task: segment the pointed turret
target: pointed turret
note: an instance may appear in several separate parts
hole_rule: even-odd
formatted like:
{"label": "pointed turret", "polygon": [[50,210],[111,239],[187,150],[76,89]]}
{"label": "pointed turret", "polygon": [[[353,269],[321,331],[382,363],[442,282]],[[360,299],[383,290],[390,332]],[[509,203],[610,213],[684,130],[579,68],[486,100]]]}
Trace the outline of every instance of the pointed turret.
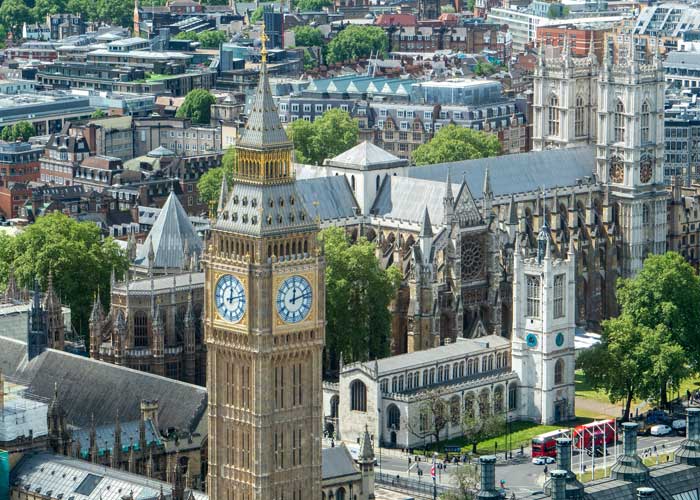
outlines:
{"label": "pointed turret", "polygon": [[104,319],[104,315],[100,299],[99,288],[93,301],[93,306],[91,312],[90,318],[89,320],[91,324],[101,324],[102,320]]}
{"label": "pointed turret", "polygon": [[420,236],[422,238],[432,238],[433,236],[432,225],[430,219],[428,210],[426,205],[423,213],[421,229]]}
{"label": "pointed turret", "polygon": [[228,186],[226,177],[225,172],[222,176],[222,180],[216,215],[219,216],[223,213],[228,199]]}
{"label": "pointed turret", "polygon": [[455,200],[452,187],[451,177],[451,173],[449,167],[448,169],[445,184],[445,193],[443,197],[444,217],[443,223],[450,224],[452,220],[454,213],[454,208]]}
{"label": "pointed turret", "polygon": [[362,441],[362,446],[359,461],[364,462],[374,462],[374,454],[373,447],[367,425],[365,425],[365,429]]}
{"label": "pointed turret", "polygon": [[41,303],[41,296],[38,279],[34,278],[34,289],[32,293],[32,299],[30,312],[28,316],[28,343],[27,347],[28,359],[31,360],[42,353],[48,347],[48,339],[46,321],[46,316]]}
{"label": "pointed turret", "polygon": [[148,253],[147,257],[148,267],[148,272],[149,276],[152,276],[155,259],[155,254],[153,246],[153,240],[149,238],[148,247]]}
{"label": "pointed turret", "polygon": [[64,350],[64,345],[65,329],[61,302],[55,290],[53,282],[53,273],[49,271],[47,286],[43,301],[43,307],[46,317],[46,322],[48,347],[60,350]]}
{"label": "pointed turret", "polygon": [[490,178],[489,169],[487,168],[486,167],[484,175],[483,190],[482,190],[484,198],[486,198],[493,199],[493,193],[491,185]]}

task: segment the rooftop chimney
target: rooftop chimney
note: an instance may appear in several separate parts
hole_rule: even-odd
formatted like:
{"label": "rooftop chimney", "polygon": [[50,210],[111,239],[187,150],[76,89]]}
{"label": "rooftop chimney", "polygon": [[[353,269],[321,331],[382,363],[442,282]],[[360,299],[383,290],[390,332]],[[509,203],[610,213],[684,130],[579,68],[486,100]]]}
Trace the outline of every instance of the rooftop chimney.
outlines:
{"label": "rooftop chimney", "polygon": [[640,483],[645,481],[649,475],[648,467],[642,461],[637,454],[637,430],[638,424],[629,422],[622,423],[623,431],[624,453],[617,460],[611,469],[611,475],[613,479]]}
{"label": "rooftop chimney", "polygon": [[700,465],[700,408],[687,408],[687,414],[686,439],[682,442],[675,455],[675,462],[691,465]]}
{"label": "rooftop chimney", "polygon": [[566,493],[567,475],[567,470],[553,470],[550,475],[551,485],[551,498],[554,500],[565,500],[567,497]]}
{"label": "rooftop chimney", "polygon": [[495,484],[495,470],[496,456],[480,456],[481,472],[481,487],[476,497],[478,500],[497,499],[501,498],[499,493],[496,489]]}
{"label": "rooftop chimney", "polygon": [[[566,472],[566,477],[564,491],[565,496],[560,498],[575,499],[583,498],[584,488],[583,484],[577,480],[576,476],[571,470],[571,451],[572,441],[568,438],[558,438],[556,442],[557,462],[558,470]],[[544,490],[546,494],[554,496],[554,473],[545,481]]]}
{"label": "rooftop chimney", "polygon": [[641,500],[642,499],[652,499],[656,498],[655,491],[653,488],[646,487],[642,487],[637,489],[637,498]]}

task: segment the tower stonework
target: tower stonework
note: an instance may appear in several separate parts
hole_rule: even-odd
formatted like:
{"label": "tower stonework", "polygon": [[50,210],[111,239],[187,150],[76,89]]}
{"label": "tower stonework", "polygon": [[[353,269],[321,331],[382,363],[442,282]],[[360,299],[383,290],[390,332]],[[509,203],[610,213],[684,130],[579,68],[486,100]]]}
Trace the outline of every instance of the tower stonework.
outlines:
{"label": "tower stonework", "polygon": [[663,184],[664,134],[663,122],[664,108],[664,72],[660,57],[657,53],[652,61],[642,61],[631,38],[626,51],[622,51],[614,57],[612,43],[609,39],[598,83],[597,174],[601,180],[610,186],[611,219],[620,226],[622,243],[622,277],[632,277],[640,270],[647,255],[664,253],[666,246],[667,218],[667,193]]}
{"label": "tower stonework", "polygon": [[318,240],[318,225],[297,193],[291,158],[293,145],[284,132],[272,99],[266,67],[266,49],[263,43],[260,82],[255,94],[250,117],[237,145],[237,163],[234,169],[234,181],[220,205],[213,223],[205,259],[205,295],[204,318],[208,357],[209,439],[208,496],[215,500],[297,500],[321,498],[322,353],[325,333],[325,308],[324,261]]}
{"label": "tower stonework", "polygon": [[571,249],[565,258],[553,258],[550,229],[545,223],[538,236],[538,247],[536,256],[528,256],[517,250],[514,256],[513,271],[513,314],[514,330],[512,340],[512,368],[522,379],[518,389],[516,410],[520,419],[540,422],[547,425],[575,418],[575,355],[574,348],[575,326],[575,256]]}

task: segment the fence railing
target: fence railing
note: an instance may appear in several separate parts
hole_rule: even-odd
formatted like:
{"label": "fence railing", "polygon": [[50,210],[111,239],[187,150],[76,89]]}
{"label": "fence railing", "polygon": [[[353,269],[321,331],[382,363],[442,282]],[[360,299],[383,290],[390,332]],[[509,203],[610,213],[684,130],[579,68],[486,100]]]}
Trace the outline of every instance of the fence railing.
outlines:
{"label": "fence railing", "polygon": [[[432,478],[427,474],[424,479],[419,480],[383,473],[375,473],[375,482],[390,489],[395,489],[415,493],[420,493],[426,496],[432,497],[434,489]],[[456,489],[436,484],[435,489],[438,496],[444,493],[456,492]]]}

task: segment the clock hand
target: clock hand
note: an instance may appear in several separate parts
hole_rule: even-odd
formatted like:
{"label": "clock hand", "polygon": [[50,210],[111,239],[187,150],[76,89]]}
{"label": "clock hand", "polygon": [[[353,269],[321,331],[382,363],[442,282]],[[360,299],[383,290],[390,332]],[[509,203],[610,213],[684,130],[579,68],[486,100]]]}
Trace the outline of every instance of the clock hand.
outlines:
{"label": "clock hand", "polygon": [[233,294],[233,288],[230,288],[230,294],[228,300],[229,304],[231,304],[232,303],[234,299]]}
{"label": "clock hand", "polygon": [[291,299],[290,298],[290,303],[294,304],[295,303],[297,298],[296,295],[296,288],[293,288],[293,295]]}

